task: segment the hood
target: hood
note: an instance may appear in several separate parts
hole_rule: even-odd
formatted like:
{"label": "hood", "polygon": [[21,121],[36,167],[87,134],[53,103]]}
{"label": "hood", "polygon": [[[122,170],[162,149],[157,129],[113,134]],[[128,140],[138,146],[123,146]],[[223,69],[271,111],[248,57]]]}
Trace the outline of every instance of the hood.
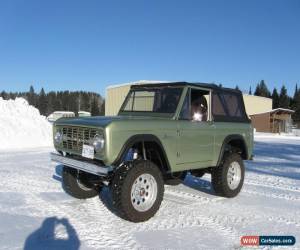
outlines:
{"label": "hood", "polygon": [[[84,126],[101,127],[105,127],[111,123],[111,122],[119,120],[146,120],[150,119],[153,120],[153,117],[137,116],[96,116],[94,117],[88,117],[68,118],[62,118],[58,120],[53,124],[56,125],[77,126]],[[159,119],[163,119],[161,118],[156,118]]]}

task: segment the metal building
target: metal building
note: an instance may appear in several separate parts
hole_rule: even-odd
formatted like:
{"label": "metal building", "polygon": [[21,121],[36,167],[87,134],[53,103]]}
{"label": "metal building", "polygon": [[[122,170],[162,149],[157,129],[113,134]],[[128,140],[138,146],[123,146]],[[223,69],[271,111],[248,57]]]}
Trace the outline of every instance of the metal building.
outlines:
{"label": "metal building", "polygon": [[[107,116],[113,116],[117,115],[120,108],[129,90],[131,85],[141,84],[148,83],[158,83],[163,81],[151,81],[144,80],[128,83],[117,85],[112,85],[106,88],[105,114]],[[272,110],[272,99],[268,98],[244,94],[243,96],[244,98],[245,106],[247,114],[250,116],[254,114],[266,112]]]}

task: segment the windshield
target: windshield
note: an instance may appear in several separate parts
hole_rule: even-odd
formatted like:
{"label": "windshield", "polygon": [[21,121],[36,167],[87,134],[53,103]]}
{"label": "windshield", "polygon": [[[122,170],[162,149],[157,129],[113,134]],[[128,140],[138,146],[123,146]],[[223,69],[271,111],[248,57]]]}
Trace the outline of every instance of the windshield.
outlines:
{"label": "windshield", "polygon": [[132,89],[127,96],[121,108],[120,112],[144,112],[165,113],[170,114],[175,112],[182,92],[182,88],[168,87],[155,87],[151,88],[146,88]]}

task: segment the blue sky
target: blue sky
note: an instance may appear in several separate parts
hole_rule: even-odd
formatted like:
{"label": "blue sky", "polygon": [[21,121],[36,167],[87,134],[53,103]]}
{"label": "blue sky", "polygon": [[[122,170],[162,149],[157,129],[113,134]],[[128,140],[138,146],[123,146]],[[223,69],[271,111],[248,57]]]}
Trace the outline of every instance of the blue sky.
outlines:
{"label": "blue sky", "polygon": [[31,84],[39,91],[42,85],[46,90],[90,90],[104,94],[106,85],[143,79],[158,80],[179,80],[221,83],[225,86],[232,87],[239,85],[241,89],[248,90],[251,84],[253,88],[263,78],[271,90],[274,86],[280,88],[284,82],[288,88],[289,94],[293,94],[296,83],[300,84],[300,0],[254,0],[248,1],[234,0],[208,0],[204,1],[196,0],[173,1],[165,0],[110,1],[92,0],[87,1],[37,0],[0,0],[0,90],[13,91],[21,91],[28,90]]}

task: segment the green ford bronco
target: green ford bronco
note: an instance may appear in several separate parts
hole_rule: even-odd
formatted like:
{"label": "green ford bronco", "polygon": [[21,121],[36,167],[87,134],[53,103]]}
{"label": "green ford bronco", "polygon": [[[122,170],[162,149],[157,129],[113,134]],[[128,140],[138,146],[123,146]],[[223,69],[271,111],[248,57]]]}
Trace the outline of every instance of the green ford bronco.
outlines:
{"label": "green ford bronco", "polygon": [[245,169],[242,161],[252,159],[253,141],[253,129],[245,110],[242,94],[237,90],[219,87],[213,84],[179,82],[165,83],[136,85],[132,86],[117,116],[111,117],[94,117],[62,118],[55,122],[53,128],[54,145],[57,152],[51,154],[52,160],[63,165],[62,180],[65,191],[72,196],[81,199],[97,196],[104,185],[109,187],[114,209],[120,217],[133,222],[139,222],[147,220],[153,216],[159,208],[164,194],[164,184],[174,185],[185,179],[187,173],[200,177],[206,173],[211,174],[213,188],[216,194],[226,197],[235,197],[240,191],[243,185]]}

